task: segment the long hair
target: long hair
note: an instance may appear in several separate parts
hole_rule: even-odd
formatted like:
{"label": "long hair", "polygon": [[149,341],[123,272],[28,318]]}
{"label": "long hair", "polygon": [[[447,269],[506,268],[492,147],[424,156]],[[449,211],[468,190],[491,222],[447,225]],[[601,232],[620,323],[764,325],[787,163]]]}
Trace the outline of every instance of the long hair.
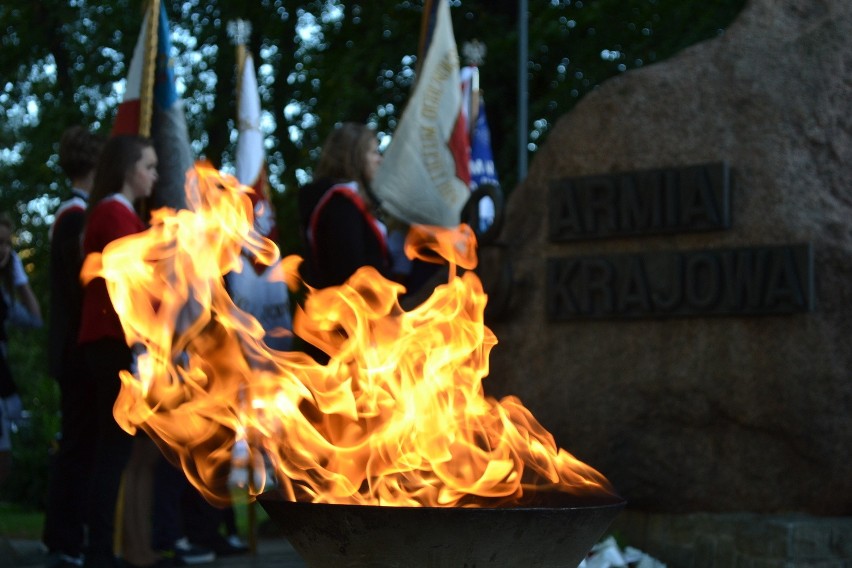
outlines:
{"label": "long hair", "polygon": [[135,135],[117,135],[108,139],[102,150],[98,163],[89,198],[89,206],[87,210],[87,215],[91,213],[99,202],[105,198],[121,191],[127,177],[141,158],[145,148],[154,147],[151,139]]}
{"label": "long hair", "polygon": [[314,172],[314,179],[329,178],[340,181],[356,181],[365,191],[369,192],[369,181],[366,177],[366,156],[370,149],[376,145],[376,132],[362,123],[346,122],[333,130],[324,143],[321,154]]}

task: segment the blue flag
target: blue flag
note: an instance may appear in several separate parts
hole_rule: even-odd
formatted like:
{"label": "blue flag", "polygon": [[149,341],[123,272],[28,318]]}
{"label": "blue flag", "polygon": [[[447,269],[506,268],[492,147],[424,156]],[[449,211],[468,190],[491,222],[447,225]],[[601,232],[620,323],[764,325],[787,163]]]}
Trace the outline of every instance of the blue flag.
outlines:
{"label": "blue flag", "polygon": [[471,179],[471,188],[474,189],[480,185],[491,184],[499,187],[492,151],[490,131],[487,120],[484,101],[480,99],[478,115],[475,119],[473,130],[471,136],[471,157],[470,161]]}

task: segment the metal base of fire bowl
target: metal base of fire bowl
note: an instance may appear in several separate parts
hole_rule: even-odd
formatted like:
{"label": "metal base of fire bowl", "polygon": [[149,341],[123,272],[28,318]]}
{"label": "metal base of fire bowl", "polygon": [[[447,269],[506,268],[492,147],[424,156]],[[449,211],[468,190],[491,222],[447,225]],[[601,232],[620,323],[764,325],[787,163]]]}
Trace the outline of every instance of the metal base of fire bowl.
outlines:
{"label": "metal base of fire bowl", "polygon": [[617,497],[578,500],[563,494],[539,495],[532,506],[486,508],[391,507],[317,504],[286,501],[278,492],[259,495],[258,501],[310,568],[365,568],[532,567],[573,568],[577,566],[626,504]]}

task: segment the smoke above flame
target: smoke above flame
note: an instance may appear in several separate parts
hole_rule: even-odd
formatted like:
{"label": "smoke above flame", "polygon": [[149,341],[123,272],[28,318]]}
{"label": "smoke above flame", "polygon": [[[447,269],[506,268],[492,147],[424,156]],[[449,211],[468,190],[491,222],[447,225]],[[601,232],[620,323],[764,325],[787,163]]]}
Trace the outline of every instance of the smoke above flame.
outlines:
{"label": "smoke above flame", "polygon": [[[482,318],[487,298],[475,273],[476,251],[474,234],[464,225],[454,230],[417,226],[406,243],[407,253],[443,257],[449,264],[449,276],[424,303],[406,311],[399,304],[404,288],[365,266],[341,286],[311,290],[294,317],[294,332],[331,355],[324,366],[302,352],[277,352],[265,347],[261,325],[232,302],[222,280],[227,272],[243,269],[244,251],[268,265],[279,259],[276,245],[254,232],[249,189],[201,162],[187,175],[187,210],[154,210],[149,230],[111,243],[101,255],[89,255],[83,269],[83,279],[104,278],[129,343],[137,354],[135,369],[121,373],[122,388],[114,406],[115,419],[128,433],[144,430],[213,504],[228,503],[233,454],[247,452],[253,475],[248,478],[250,494],[257,495],[272,481],[289,500],[395,506],[494,506],[521,501],[526,491],[558,491],[575,494],[614,493],[604,476],[557,446],[554,439],[515,396],[496,400],[484,394],[482,381],[488,374],[489,352],[498,342]],[[279,277],[296,291],[300,257],[285,257]]]}

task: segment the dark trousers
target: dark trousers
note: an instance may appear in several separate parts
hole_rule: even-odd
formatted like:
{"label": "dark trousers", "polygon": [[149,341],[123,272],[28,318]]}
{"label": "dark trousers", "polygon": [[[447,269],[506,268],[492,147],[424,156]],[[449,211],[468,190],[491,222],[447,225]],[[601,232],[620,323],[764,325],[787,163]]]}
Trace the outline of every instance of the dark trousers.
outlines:
{"label": "dark trousers", "polygon": [[236,520],[233,508],[229,506],[224,508],[216,507],[205,500],[201,493],[194,488],[184,496],[182,509],[184,514],[186,535],[191,542],[218,551],[226,541],[221,531],[224,524],[229,534],[237,534]]}
{"label": "dark trousers", "polygon": [[176,541],[185,536],[183,511],[181,505],[185,494],[194,489],[187,479],[184,472],[165,458],[161,456],[155,472],[154,481],[153,524],[152,530],[153,546],[154,550],[168,550],[172,549]]}
{"label": "dark trousers", "polygon": [[60,373],[56,378],[60,389],[61,432],[57,450],[52,459],[48,488],[43,536],[43,541],[49,552],[81,556],[84,539],[84,515],[88,500],[88,490],[97,433],[97,424],[91,406],[95,398],[95,385],[86,371],[82,352],[78,350],[66,357]]}
{"label": "dark trousers", "polygon": [[214,537],[222,520],[222,510],[214,507],[205,501],[198,490],[190,483],[182,469],[173,465],[165,457],[161,457],[155,473],[155,488],[153,508],[153,548],[159,550],[170,550],[178,539],[186,537],[194,543],[213,548],[216,543]]}
{"label": "dark trousers", "polygon": [[132,361],[131,351],[124,341],[116,339],[102,339],[83,346],[87,370],[95,386],[95,396],[90,408],[98,427],[89,495],[88,521],[89,525],[89,543],[86,559],[86,567],[111,566],[114,561],[114,539],[116,506],[122,475],[131,453],[133,437],[121,429],[113,417],[113,406],[120,389],[119,371],[129,369]]}

